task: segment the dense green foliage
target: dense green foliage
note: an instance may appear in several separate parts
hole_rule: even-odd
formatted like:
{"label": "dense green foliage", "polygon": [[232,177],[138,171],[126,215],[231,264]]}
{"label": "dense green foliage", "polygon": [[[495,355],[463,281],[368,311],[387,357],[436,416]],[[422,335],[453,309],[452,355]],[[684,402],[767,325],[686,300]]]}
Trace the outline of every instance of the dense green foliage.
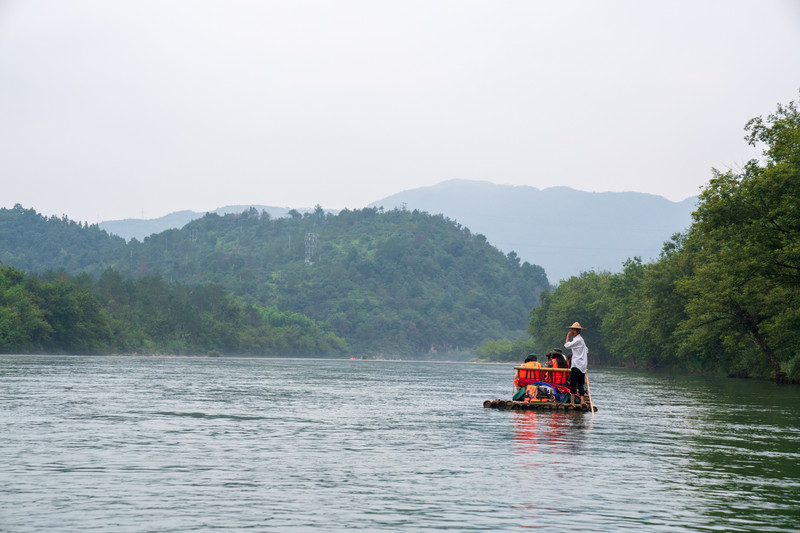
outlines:
{"label": "dense green foliage", "polygon": [[97,300],[87,291],[58,279],[45,281],[35,276],[27,276],[22,272],[11,267],[0,267],[0,352],[7,353],[11,352],[52,351],[71,353],[94,353],[108,347],[113,337],[110,317],[106,314]]}
{"label": "dense green foliage", "polygon": [[[535,353],[536,344],[533,339],[528,338],[515,341],[504,339],[490,339],[481,344],[475,351],[475,361],[486,362],[516,362],[521,364],[530,355]],[[546,360],[542,353],[537,354],[539,362],[544,363]]]}
{"label": "dense green foliage", "polygon": [[72,277],[62,274],[28,275],[12,267],[2,266],[0,270],[0,353],[78,353],[89,354],[119,352],[130,353],[296,355],[334,355],[346,353],[348,347],[344,341],[307,317],[274,309],[261,309],[245,303],[218,286],[188,287],[167,283],[156,276],[127,281],[114,271],[107,270],[97,279],[87,273]]}
{"label": "dense green foliage", "polygon": [[274,219],[253,209],[238,215],[208,215],[177,230],[171,230],[119,246],[117,240],[89,226],[82,229],[97,233],[93,246],[95,262],[73,261],[74,256],[84,257],[83,244],[77,241],[74,250],[68,237],[49,238],[47,230],[53,223],[68,224],[61,220],[49,220],[17,207],[2,213],[5,225],[0,235],[0,244],[12,260],[21,258],[24,241],[8,242],[14,220],[35,226],[23,228],[26,233],[43,235],[40,246],[28,250],[25,263],[13,265],[37,270],[62,268],[71,275],[83,271],[99,273],[110,267],[127,278],[140,279],[155,276],[190,287],[217,285],[256,306],[300,314],[329,325],[337,335],[347,340],[357,354],[415,355],[470,350],[488,338],[524,336],[527,312],[538,303],[538,294],[549,286],[543,268],[520,261],[514,252],[504,255],[479,235],[442,216],[415,211],[371,209],[346,210],[336,215],[326,214],[320,206],[312,213]]}
{"label": "dense green foliage", "polygon": [[764,161],[750,161],[741,172],[715,172],[702,193],[689,231],[665,244],[660,260],[646,265],[634,257],[619,274],[587,272],[563,282],[554,292],[542,295],[542,305],[532,311],[528,330],[542,348],[560,339],[566,326],[578,319],[585,328],[592,361],[596,364],[620,364],[645,367],[679,367],[702,371],[720,371],[734,376],[773,377],[779,382],[800,380],[800,172],[800,112],[793,102],[764,119],[758,118],[747,123],[748,142],[765,145]]}
{"label": "dense green foliage", "polygon": [[46,217],[31,209],[25,209],[18,204],[11,209],[0,209],[0,263],[25,271],[42,273],[48,270],[60,270],[73,273],[84,271],[98,274],[104,270],[105,265],[124,254],[126,244],[124,239],[109,235],[96,225],[83,224],[70,220],[66,217]]}

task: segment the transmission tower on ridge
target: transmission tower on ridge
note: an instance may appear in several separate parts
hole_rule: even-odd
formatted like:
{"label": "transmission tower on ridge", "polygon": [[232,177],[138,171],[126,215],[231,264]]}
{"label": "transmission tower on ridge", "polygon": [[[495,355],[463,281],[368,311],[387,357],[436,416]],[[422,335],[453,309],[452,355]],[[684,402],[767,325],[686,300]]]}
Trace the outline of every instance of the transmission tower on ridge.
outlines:
{"label": "transmission tower on ridge", "polygon": [[305,265],[309,266],[313,265],[313,259],[316,255],[316,250],[318,237],[318,233],[306,233],[305,238]]}

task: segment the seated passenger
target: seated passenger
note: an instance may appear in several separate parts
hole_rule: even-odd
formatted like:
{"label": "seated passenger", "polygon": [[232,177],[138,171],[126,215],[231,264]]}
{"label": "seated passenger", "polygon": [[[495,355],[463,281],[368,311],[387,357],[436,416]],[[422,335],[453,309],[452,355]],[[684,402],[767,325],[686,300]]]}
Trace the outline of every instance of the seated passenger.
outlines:
{"label": "seated passenger", "polygon": [[523,366],[528,367],[537,368],[541,368],[542,365],[538,362],[537,356],[535,353],[531,353],[525,360]]}
{"label": "seated passenger", "polygon": [[536,354],[530,354],[525,360],[525,362],[518,368],[514,382],[514,387],[523,387],[541,380],[542,378],[542,374],[540,370],[541,364],[538,362]]}
{"label": "seated passenger", "polygon": [[561,349],[556,348],[548,355],[552,354],[551,362],[553,368],[569,368],[569,364],[566,359]]}

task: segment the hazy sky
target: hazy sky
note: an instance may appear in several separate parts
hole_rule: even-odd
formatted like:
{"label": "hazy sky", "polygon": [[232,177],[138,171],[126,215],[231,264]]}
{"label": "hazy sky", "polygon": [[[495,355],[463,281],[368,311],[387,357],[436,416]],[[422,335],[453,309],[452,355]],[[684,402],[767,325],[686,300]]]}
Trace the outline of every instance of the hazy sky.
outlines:
{"label": "hazy sky", "polygon": [[759,153],[744,142],[744,123],[798,97],[800,86],[800,2],[796,0],[535,1],[495,0],[304,1],[190,0],[0,0],[0,207],[18,204],[45,213],[89,221],[159,216],[182,209],[202,211],[230,204],[259,204],[296,207],[357,208],[397,192],[459,178],[542,188],[563,185],[587,191],[643,191],[677,201],[698,193],[713,168],[734,169]]}

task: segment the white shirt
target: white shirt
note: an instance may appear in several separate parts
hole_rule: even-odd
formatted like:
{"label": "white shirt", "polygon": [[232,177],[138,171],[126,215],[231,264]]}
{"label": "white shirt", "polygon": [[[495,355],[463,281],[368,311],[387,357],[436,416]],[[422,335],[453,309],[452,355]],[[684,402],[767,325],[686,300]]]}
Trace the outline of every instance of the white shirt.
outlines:
{"label": "white shirt", "polygon": [[578,369],[585,374],[587,371],[588,357],[587,359],[588,349],[583,339],[579,333],[570,341],[565,343],[564,347],[572,350],[571,366]]}

